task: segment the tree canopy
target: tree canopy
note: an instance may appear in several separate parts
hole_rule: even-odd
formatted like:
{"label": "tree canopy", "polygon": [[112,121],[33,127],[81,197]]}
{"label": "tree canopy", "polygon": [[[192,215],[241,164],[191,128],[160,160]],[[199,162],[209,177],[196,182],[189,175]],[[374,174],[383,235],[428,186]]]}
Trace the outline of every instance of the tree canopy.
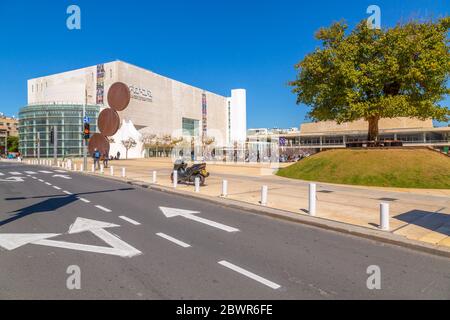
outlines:
{"label": "tree canopy", "polygon": [[450,71],[450,51],[448,33],[450,26],[450,16],[435,22],[420,23],[415,20],[389,29],[370,29],[365,21],[360,22],[353,31],[348,32],[348,26],[342,21],[321,29],[316,34],[316,38],[322,42],[322,46],[306,56],[296,67],[298,71],[297,79],[289,83],[297,97],[297,103],[312,107],[308,117],[316,121],[334,120],[340,123],[363,119],[369,122],[369,133],[368,137],[370,141],[378,140],[378,122],[380,118],[411,117],[425,120],[430,118],[441,121],[448,121],[450,114],[448,106],[443,106],[442,101],[450,92],[448,86]]}

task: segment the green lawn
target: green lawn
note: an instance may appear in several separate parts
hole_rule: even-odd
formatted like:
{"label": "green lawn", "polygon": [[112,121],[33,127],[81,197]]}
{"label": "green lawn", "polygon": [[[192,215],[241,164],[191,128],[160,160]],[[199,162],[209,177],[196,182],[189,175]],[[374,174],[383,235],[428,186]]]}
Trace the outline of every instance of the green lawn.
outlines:
{"label": "green lawn", "polygon": [[332,150],[319,153],[290,166],[279,170],[277,175],[284,177],[312,181],[354,185],[411,188],[442,189],[450,189],[450,157],[425,149],[394,149],[354,150],[347,149],[343,150]]}

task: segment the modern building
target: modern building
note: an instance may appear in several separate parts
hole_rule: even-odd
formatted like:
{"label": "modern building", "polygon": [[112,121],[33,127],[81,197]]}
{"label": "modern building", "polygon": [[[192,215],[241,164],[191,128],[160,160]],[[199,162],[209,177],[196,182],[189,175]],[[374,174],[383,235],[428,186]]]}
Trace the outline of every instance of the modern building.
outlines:
{"label": "modern building", "polygon": [[6,116],[2,113],[0,113],[0,154],[5,154],[5,145],[6,147],[8,137],[13,136],[18,136],[18,121],[16,118],[12,117],[8,117]]}
{"label": "modern building", "polygon": [[[125,155],[125,149],[119,140],[128,136],[145,138],[150,135],[165,136],[169,135],[175,138],[184,137],[186,141],[193,141],[198,144],[207,139],[213,139],[216,146],[224,146],[231,145],[237,141],[242,142],[246,140],[246,91],[242,89],[232,90],[229,98],[176,81],[122,61],[115,61],[81,69],[34,79],[28,81],[28,105],[20,110],[20,134],[21,148],[28,155],[33,154],[33,145],[36,145],[36,133],[40,131],[43,135],[48,136],[50,126],[56,123],[63,127],[61,149],[71,154],[81,154],[81,127],[83,122],[81,109],[83,105],[87,104],[92,127],[96,122],[99,111],[108,107],[107,94],[111,85],[117,82],[125,83],[129,87],[131,94],[131,101],[128,107],[119,113],[122,126],[117,136],[112,138],[110,154],[114,154],[118,151]],[[129,151],[130,158],[138,158],[150,153],[145,144],[138,141],[138,146]],[[46,145],[40,154],[47,154],[50,146]],[[138,131],[139,135],[130,129],[130,124]]]}
{"label": "modern building", "polygon": [[[256,129],[262,134],[253,134],[248,137],[250,141],[278,140],[280,146],[281,152],[294,153],[301,151],[312,152],[320,150],[336,148],[345,148],[348,143],[367,141],[368,123],[362,119],[358,121],[339,124],[333,121],[329,121],[301,124],[299,132],[274,133],[270,134],[262,129]],[[380,141],[386,141],[390,140],[401,141],[404,147],[417,147],[421,146],[430,147],[442,150],[447,150],[450,145],[450,127],[435,127],[432,120],[421,120],[410,118],[395,118],[391,119],[381,119],[379,123],[379,137]]]}
{"label": "modern building", "polygon": [[42,102],[28,105],[20,110],[19,115],[19,150],[24,157],[54,157],[54,145],[50,142],[51,131],[56,128],[57,157],[79,157],[83,155],[83,144],[82,135],[84,122],[83,121],[83,112],[90,120],[92,132],[96,132],[96,122],[99,112],[100,107],[95,105],[85,105],[72,103],[56,102],[52,103],[48,102]]}

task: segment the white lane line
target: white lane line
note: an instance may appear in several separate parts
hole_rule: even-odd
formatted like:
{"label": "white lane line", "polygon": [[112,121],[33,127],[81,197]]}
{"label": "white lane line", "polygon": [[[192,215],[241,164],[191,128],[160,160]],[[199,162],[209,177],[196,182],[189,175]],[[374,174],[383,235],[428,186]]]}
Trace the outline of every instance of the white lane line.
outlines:
{"label": "white lane line", "polygon": [[32,177],[32,179],[37,180],[37,178],[36,177]]}
{"label": "white lane line", "polygon": [[52,186],[52,184],[48,182],[45,182],[46,185]]}
{"label": "white lane line", "polygon": [[281,286],[273,282],[259,276],[255,274],[237,266],[226,261],[220,261],[219,264],[228,268],[245,276],[263,284],[275,290],[280,288]]}
{"label": "white lane line", "polygon": [[34,175],[38,174],[36,172],[32,171],[25,171],[26,174]]}
{"label": "white lane line", "polygon": [[0,172],[0,176],[4,176],[4,174]]}
{"label": "white lane line", "polygon": [[174,238],[163,233],[157,233],[156,235],[160,237],[170,241],[184,248],[188,248],[191,247],[190,245],[186,243]]}
{"label": "white lane line", "polygon": [[142,224],[138,222],[125,216],[119,216],[119,218],[128,222],[134,225],[140,225]]}
{"label": "white lane line", "polygon": [[112,212],[112,210],[106,208],[99,205],[96,205],[95,207],[103,211],[108,212]]}
{"label": "white lane line", "polygon": [[66,191],[64,191],[62,192],[68,195],[73,195],[73,193]]}
{"label": "white lane line", "polygon": [[40,182],[44,182],[44,180],[40,179],[37,180]]}
{"label": "white lane line", "polygon": [[8,172],[12,175],[22,175],[22,173],[18,172]]}
{"label": "white lane line", "polygon": [[61,170],[54,170],[55,172],[60,173],[67,173],[67,171]]}
{"label": "white lane line", "polygon": [[41,171],[38,172],[46,174],[50,174],[53,172],[47,171],[43,171],[45,170]]}
{"label": "white lane line", "polygon": [[61,190],[61,188],[56,186],[53,186],[53,188],[57,190]]}
{"label": "white lane line", "polygon": [[86,203],[89,203],[92,202],[84,198],[79,197],[78,199]]}

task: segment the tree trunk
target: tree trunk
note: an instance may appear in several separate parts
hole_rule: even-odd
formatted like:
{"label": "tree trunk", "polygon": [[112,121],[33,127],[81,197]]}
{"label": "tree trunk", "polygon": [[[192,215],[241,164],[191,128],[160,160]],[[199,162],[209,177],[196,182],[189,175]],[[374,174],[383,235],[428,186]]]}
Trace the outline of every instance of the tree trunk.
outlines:
{"label": "tree trunk", "polygon": [[369,126],[368,133],[368,141],[370,142],[375,141],[373,142],[378,142],[379,136],[379,125],[378,127],[379,121],[379,117],[372,117],[368,119]]}

